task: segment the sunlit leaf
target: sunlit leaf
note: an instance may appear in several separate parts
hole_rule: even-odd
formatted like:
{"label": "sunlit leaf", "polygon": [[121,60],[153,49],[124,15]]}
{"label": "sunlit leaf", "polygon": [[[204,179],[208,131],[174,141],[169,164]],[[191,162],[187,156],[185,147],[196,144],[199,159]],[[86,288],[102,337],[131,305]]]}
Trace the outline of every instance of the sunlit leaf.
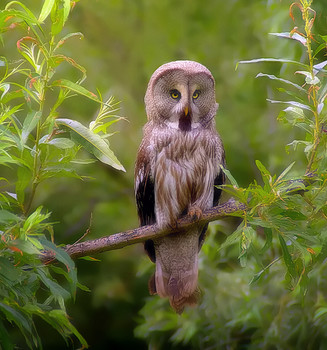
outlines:
{"label": "sunlit leaf", "polygon": [[254,63],[271,62],[288,63],[301,66],[306,68],[310,68],[308,66],[300,62],[292,60],[286,59],[267,58],[257,58],[259,59],[245,60],[244,60],[237,62],[235,70],[236,69],[237,69],[239,64],[247,64]]}
{"label": "sunlit leaf", "polygon": [[56,44],[55,50],[56,50],[64,44],[67,40],[71,38],[76,37],[83,40],[84,36],[83,34],[79,32],[74,32],[76,33],[70,33],[66,35],[58,41],[57,46]]}
{"label": "sunlit leaf", "polygon": [[55,2],[55,0],[45,0],[42,7],[41,12],[38,19],[39,22],[42,22],[47,18],[51,11]]}
{"label": "sunlit leaf", "polygon": [[323,70],[327,64],[327,60],[324,60],[326,61],[320,62],[320,63],[313,66],[314,70],[313,69],[314,73],[315,74],[319,73],[318,72]]}
{"label": "sunlit leaf", "polygon": [[80,123],[69,119],[57,119],[56,122],[59,125],[63,125],[67,127],[71,132],[73,139],[77,141],[81,145],[96,156],[99,160],[119,170],[125,171],[124,167],[123,167],[109,147],[108,143],[104,140],[97,134],[94,133]]}
{"label": "sunlit leaf", "polygon": [[262,73],[258,73],[256,77],[256,78],[261,77],[266,77],[272,80],[276,80],[286,84],[290,85],[294,87],[302,92],[306,92],[306,90],[299,85],[292,82],[288,80],[276,77],[277,76]]}
{"label": "sunlit leaf", "polygon": [[297,74],[301,74],[305,76],[305,82],[308,84],[312,85],[316,85],[320,83],[320,79],[316,76],[311,74],[310,72],[306,71],[298,71],[294,72]]}
{"label": "sunlit leaf", "polygon": [[38,111],[30,111],[27,115],[25,119],[23,124],[21,137],[23,146],[26,143],[27,139],[30,134],[34,129],[37,125],[40,120],[41,116],[41,113]]}
{"label": "sunlit leaf", "polygon": [[287,104],[304,109],[309,111],[312,112],[312,108],[308,105],[303,104],[295,101],[280,101],[268,99],[266,100],[270,102],[270,103],[279,104]]}
{"label": "sunlit leaf", "polygon": [[295,40],[301,43],[302,45],[307,46],[307,42],[305,37],[300,35],[301,34],[295,33],[283,32],[281,33],[268,33],[271,35],[284,38]]}
{"label": "sunlit leaf", "polygon": [[78,84],[65,79],[61,79],[61,80],[54,81],[52,84],[52,86],[57,86],[66,88],[70,90],[86,97],[97,102],[100,102],[98,96]]}

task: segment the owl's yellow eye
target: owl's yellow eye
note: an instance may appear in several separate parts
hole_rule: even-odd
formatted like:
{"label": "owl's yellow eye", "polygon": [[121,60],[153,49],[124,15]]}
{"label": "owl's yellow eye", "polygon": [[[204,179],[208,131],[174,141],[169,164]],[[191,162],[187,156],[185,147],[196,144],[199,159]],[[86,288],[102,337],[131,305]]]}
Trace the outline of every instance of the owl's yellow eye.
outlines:
{"label": "owl's yellow eye", "polygon": [[174,89],[170,91],[170,95],[173,99],[178,100],[180,99],[181,95],[179,91],[175,89]]}
{"label": "owl's yellow eye", "polygon": [[195,90],[192,97],[194,100],[198,98],[200,94],[200,91],[199,90]]}

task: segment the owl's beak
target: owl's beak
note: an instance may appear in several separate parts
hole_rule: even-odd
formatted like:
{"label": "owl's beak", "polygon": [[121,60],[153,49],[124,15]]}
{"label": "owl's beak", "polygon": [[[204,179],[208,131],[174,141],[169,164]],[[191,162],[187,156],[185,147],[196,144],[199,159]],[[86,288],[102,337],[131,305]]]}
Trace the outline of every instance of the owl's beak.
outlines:
{"label": "owl's beak", "polygon": [[184,114],[186,118],[189,114],[189,108],[186,106],[184,109]]}

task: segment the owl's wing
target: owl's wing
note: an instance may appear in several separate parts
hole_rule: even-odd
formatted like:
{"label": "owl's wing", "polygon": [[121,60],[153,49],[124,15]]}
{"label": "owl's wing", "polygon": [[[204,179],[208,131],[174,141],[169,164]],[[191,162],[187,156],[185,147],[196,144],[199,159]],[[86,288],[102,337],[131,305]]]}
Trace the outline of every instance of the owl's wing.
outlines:
{"label": "owl's wing", "polygon": [[[223,185],[225,182],[225,175],[219,166],[219,168],[218,173],[215,178],[214,183],[214,190],[213,207],[218,205],[222,190],[221,189],[216,187],[217,186]],[[205,235],[208,227],[207,223],[202,230],[200,235],[199,238],[199,252],[205,240]],[[221,165],[225,168],[225,153],[223,149]]]}
{"label": "owl's wing", "polygon": [[[135,194],[138,214],[141,226],[150,225],[156,223],[155,208],[155,204],[154,181],[153,177],[151,173],[150,158],[149,152],[147,150],[147,146],[146,142],[142,142],[138,154],[135,167]],[[155,262],[155,254],[154,245],[152,240],[147,240],[144,245],[146,251],[152,261]]]}
{"label": "owl's wing", "polygon": [[[219,171],[214,181],[214,193],[213,206],[217,206],[221,195],[222,190],[221,189],[216,187],[217,186],[223,185],[225,182],[225,175],[224,173],[220,168]],[[225,156],[223,152],[222,159],[222,166],[225,167]]]}

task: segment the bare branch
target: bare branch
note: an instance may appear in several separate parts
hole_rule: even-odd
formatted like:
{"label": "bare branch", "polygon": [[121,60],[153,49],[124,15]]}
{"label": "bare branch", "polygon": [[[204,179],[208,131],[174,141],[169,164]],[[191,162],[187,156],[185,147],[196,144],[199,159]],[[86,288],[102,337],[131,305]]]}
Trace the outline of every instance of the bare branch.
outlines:
{"label": "bare branch", "polygon": [[[177,226],[173,228],[168,228],[161,230],[158,229],[157,225],[149,225],[99,238],[99,239],[84,241],[62,247],[73,259],[85,256],[92,255],[111,250],[119,249],[132,244],[143,242],[149,239],[153,239],[177,232],[182,229],[186,229],[195,224],[201,223],[204,224],[232,214],[236,212],[246,210],[246,205],[235,201],[234,199],[230,199],[230,200],[218,206],[209,209],[205,211],[200,219],[195,221],[191,217],[185,216],[177,221]],[[47,264],[55,260],[55,253],[51,251],[46,251],[41,258],[42,261]]]}

